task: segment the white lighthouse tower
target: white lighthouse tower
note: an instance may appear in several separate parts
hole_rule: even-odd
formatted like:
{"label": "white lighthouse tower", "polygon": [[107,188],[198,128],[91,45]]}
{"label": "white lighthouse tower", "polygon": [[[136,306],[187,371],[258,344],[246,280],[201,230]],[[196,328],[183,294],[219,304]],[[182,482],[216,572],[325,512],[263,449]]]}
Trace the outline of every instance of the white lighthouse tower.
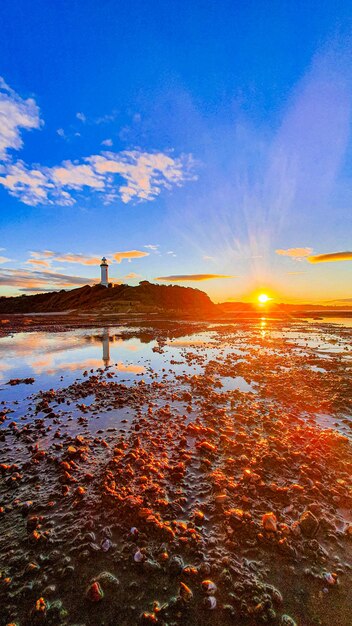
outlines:
{"label": "white lighthouse tower", "polygon": [[106,287],[108,287],[108,265],[107,261],[105,257],[103,257],[100,265],[101,271],[101,280],[100,284]]}

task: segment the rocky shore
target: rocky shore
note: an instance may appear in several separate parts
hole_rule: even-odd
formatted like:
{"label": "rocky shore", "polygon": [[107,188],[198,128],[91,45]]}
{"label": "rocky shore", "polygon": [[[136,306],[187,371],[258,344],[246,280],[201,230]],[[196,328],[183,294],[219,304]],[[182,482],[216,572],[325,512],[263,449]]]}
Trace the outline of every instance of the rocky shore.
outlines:
{"label": "rocky shore", "polygon": [[[287,626],[351,626],[352,620],[352,523],[351,372],[350,329],[302,324],[299,331],[306,341],[297,341],[291,327],[277,321],[272,333],[257,325],[197,327],[197,341],[186,341],[173,352],[169,350],[186,331],[160,327],[129,331],[152,334],[158,342],[153,349],[164,362],[158,371],[144,362],[145,373],[129,385],[116,378],[115,366],[84,371],[82,377],[69,386],[43,390],[17,406],[3,400],[0,405],[1,486],[0,519],[2,530],[0,540],[0,625],[127,626],[150,623],[165,626],[213,626],[269,624]],[[316,333],[332,345],[323,355],[310,339]],[[251,390],[240,389],[239,378],[251,385]]]}

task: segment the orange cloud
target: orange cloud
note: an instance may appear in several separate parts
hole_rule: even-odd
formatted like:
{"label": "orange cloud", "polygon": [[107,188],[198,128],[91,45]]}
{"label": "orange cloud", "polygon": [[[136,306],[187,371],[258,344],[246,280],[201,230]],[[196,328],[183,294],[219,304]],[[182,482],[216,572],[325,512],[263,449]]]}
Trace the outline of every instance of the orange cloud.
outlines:
{"label": "orange cloud", "polygon": [[331,253],[309,256],[307,260],[311,263],[333,262],[340,261],[352,261],[352,251],[344,251],[342,252]]}
{"label": "orange cloud", "polygon": [[276,254],[283,256],[287,256],[293,258],[300,259],[308,256],[313,252],[312,248],[307,247],[305,248],[299,248],[279,249],[275,250]]}
{"label": "orange cloud", "polygon": [[66,253],[68,254],[59,254],[59,253],[55,255],[55,261],[69,263],[78,263],[84,265],[100,265],[102,259],[99,257],[86,256],[82,254]]}
{"label": "orange cloud", "polygon": [[90,255],[86,255],[78,253],[63,253],[46,250],[42,251],[30,251],[30,257],[32,257],[25,262],[29,264],[46,267],[50,267],[52,262],[76,263],[84,265],[99,265],[101,261],[100,257]]}
{"label": "orange cloud", "polygon": [[144,251],[134,250],[130,250],[132,251],[117,252],[113,254],[113,258],[119,263],[124,259],[140,258],[144,257],[149,256],[150,253]]}
{"label": "orange cloud", "polygon": [[42,259],[33,258],[26,261],[26,264],[30,264],[35,266],[50,267],[50,262],[43,259]]}
{"label": "orange cloud", "polygon": [[[35,265],[39,265],[49,267],[52,262],[69,263],[75,263],[88,266],[99,266],[101,262],[101,257],[79,253],[64,253],[45,250],[43,251],[30,252],[30,258],[26,263]],[[128,251],[120,251],[116,252],[112,255],[113,259],[108,259],[109,263],[116,261],[119,263],[124,259],[141,258],[149,255],[149,252],[137,250],[132,250]]]}
{"label": "orange cloud", "polygon": [[237,278],[233,275],[211,274],[192,274],[188,275],[174,275],[162,277],[158,277],[153,280],[160,281],[182,282],[193,281],[200,281],[218,279],[222,279]]}

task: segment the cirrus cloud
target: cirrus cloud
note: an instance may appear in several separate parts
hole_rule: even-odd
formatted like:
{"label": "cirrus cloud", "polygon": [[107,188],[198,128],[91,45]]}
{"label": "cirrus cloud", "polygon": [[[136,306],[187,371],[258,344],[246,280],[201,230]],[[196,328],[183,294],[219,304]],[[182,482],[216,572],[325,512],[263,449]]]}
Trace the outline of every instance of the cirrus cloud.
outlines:
{"label": "cirrus cloud", "polygon": [[173,275],[155,278],[154,280],[159,281],[183,282],[192,281],[199,281],[219,279],[224,279],[237,278],[233,275],[213,274],[187,274],[185,275]]}
{"label": "cirrus cloud", "polygon": [[[89,266],[99,266],[101,262],[101,257],[94,255],[87,255],[80,253],[66,253],[56,252],[48,250],[42,251],[30,251],[30,257],[25,263],[36,266],[50,267],[53,262],[79,264]],[[119,263],[124,259],[130,260],[134,258],[140,258],[149,256],[149,252],[137,250],[131,250],[129,251],[121,251],[108,255],[112,258],[106,260],[110,263],[116,262]]]}
{"label": "cirrus cloud", "polygon": [[344,261],[352,261],[352,251],[342,251],[340,252],[330,253],[314,255],[315,256],[310,256],[306,259],[311,263],[333,262]]}
{"label": "cirrus cloud", "polygon": [[17,288],[23,291],[48,291],[90,284],[91,285],[97,282],[97,279],[89,279],[91,278],[63,274],[50,271],[46,271],[17,269],[8,269],[0,268],[0,286],[8,286]]}

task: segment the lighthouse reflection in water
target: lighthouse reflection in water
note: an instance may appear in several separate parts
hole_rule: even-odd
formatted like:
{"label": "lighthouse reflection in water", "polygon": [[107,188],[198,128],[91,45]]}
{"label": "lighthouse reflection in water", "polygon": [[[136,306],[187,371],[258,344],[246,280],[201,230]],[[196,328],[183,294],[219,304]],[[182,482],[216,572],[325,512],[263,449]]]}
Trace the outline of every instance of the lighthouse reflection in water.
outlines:
{"label": "lighthouse reflection in water", "polygon": [[102,341],[102,359],[106,368],[110,365],[110,341],[109,330],[110,329],[106,328],[103,330]]}

